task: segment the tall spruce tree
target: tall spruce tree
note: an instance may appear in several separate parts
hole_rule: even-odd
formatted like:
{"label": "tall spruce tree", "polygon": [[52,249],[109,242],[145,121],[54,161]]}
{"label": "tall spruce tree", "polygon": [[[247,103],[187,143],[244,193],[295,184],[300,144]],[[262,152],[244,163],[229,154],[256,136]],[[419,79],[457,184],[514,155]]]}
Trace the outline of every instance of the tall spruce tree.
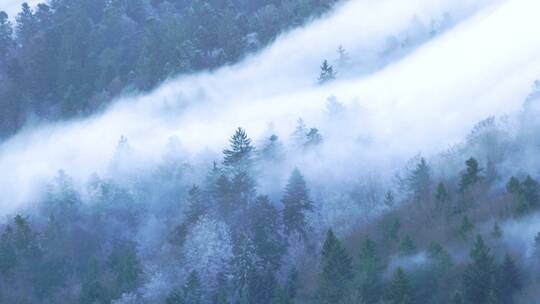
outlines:
{"label": "tall spruce tree", "polygon": [[368,237],[366,237],[361,246],[358,261],[355,267],[355,279],[354,288],[356,288],[358,297],[357,301],[361,303],[378,303],[382,294],[382,276],[384,269],[383,264],[378,254],[375,242]]}
{"label": "tall spruce tree", "polygon": [[335,304],[342,303],[348,296],[350,292],[351,284],[354,278],[352,266],[352,259],[335,235],[331,228],[329,229],[322,250],[321,255],[320,270],[317,291],[317,303],[322,304]]}
{"label": "tall spruce tree", "polygon": [[244,129],[238,128],[233,136],[229,140],[230,144],[230,148],[223,150],[224,158],[223,164],[230,172],[234,174],[243,173],[248,173],[252,170],[254,148],[251,143],[251,140],[248,136]]}
{"label": "tall spruce tree", "polygon": [[394,273],[391,283],[389,287],[388,296],[389,303],[394,304],[410,304],[414,303],[414,291],[408,278],[402,268],[398,267]]}
{"label": "tall spruce tree", "polygon": [[285,189],[285,194],[282,200],[284,206],[283,213],[283,221],[287,233],[289,234],[294,232],[298,233],[302,236],[306,237],[306,228],[307,224],[305,216],[305,213],[313,210],[313,203],[310,199],[308,189],[304,178],[298,169],[294,169],[289,179]]}
{"label": "tall spruce tree", "polygon": [[488,304],[489,302],[495,287],[496,271],[496,267],[491,250],[484,242],[482,237],[478,235],[470,252],[471,261],[465,268],[463,279],[463,286],[465,303],[472,304]]}

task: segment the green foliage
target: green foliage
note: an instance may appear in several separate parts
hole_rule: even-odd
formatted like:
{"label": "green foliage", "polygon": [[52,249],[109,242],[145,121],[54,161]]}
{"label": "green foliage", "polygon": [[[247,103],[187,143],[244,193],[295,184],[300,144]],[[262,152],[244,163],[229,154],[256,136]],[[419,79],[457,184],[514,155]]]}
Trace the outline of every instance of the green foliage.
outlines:
{"label": "green foliage", "polygon": [[505,257],[498,274],[496,290],[500,303],[513,303],[514,299],[514,295],[522,289],[523,284],[521,271],[517,266],[511,256],[507,254]]}
{"label": "green foliage", "polygon": [[394,304],[410,304],[414,303],[414,291],[408,278],[402,268],[398,267],[394,273],[388,292],[388,299],[389,303]]}
{"label": "green foliage", "polygon": [[44,120],[70,118],[93,113],[103,108],[125,90],[144,91],[150,90],[170,76],[211,69],[241,60],[246,54],[260,49],[272,41],[281,31],[301,25],[311,18],[329,10],[333,1],[283,1],[267,0],[246,2],[238,0],[227,1],[215,0],[181,1],[143,0],[115,1],[93,0],[55,0],[40,4],[34,9],[24,3],[13,26],[4,12],[0,13],[0,79],[4,82],[0,86],[0,104],[3,110],[0,126],[0,136],[4,137],[13,133],[22,127],[28,119],[34,116]]}
{"label": "green foliage", "polygon": [[466,190],[471,186],[475,184],[481,180],[483,176],[480,176],[480,173],[483,169],[479,167],[478,161],[475,158],[471,157],[465,162],[466,166],[466,170],[462,173],[459,185],[459,187],[462,192]]}
{"label": "green foliage", "polygon": [[251,139],[247,135],[244,129],[238,128],[235,133],[230,139],[230,148],[223,150],[224,158],[223,163],[225,167],[230,169],[234,174],[241,173],[246,173],[250,171],[252,166],[253,158],[252,154],[254,149],[251,143]]}
{"label": "green foliage", "polygon": [[346,250],[341,243],[336,237],[331,229],[329,229],[321,252],[320,270],[317,291],[317,303],[328,304],[340,303],[347,298],[354,276],[352,265],[352,260]]}
{"label": "green foliage", "polygon": [[415,253],[417,248],[415,243],[413,239],[408,235],[401,240],[399,247],[400,253],[403,255],[411,255]]}
{"label": "green foliage", "polygon": [[485,245],[482,237],[478,235],[475,240],[473,247],[470,252],[471,262],[466,267],[463,278],[463,286],[465,303],[474,303],[476,304],[489,303],[491,295],[494,291],[496,275],[496,267],[492,253],[490,248]]}
{"label": "green foliage", "polygon": [[408,189],[412,194],[414,199],[421,200],[428,197],[430,192],[431,182],[431,170],[425,159],[422,157],[419,162],[414,169],[410,172],[408,174],[406,181]]}
{"label": "green foliage", "polygon": [[357,263],[355,267],[355,276],[354,287],[357,291],[358,296],[357,300],[361,303],[377,303],[381,297],[382,293],[382,274],[384,270],[384,265],[380,258],[374,241],[367,237],[362,243]]}
{"label": "green foliage", "polygon": [[298,233],[302,236],[306,237],[306,229],[307,223],[306,218],[306,212],[313,210],[313,203],[310,199],[308,189],[304,178],[298,169],[294,169],[285,188],[285,194],[282,199],[282,202],[284,206],[283,213],[283,221],[287,233],[289,234],[294,232]]}

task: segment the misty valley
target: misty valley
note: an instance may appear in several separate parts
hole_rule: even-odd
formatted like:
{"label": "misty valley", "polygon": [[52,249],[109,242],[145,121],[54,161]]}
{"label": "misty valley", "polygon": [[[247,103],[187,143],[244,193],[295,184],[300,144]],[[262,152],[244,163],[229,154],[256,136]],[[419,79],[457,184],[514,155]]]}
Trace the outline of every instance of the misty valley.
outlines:
{"label": "misty valley", "polygon": [[533,32],[540,24],[538,0],[46,0],[36,1],[0,0],[0,303],[227,304],[540,304],[540,38]]}

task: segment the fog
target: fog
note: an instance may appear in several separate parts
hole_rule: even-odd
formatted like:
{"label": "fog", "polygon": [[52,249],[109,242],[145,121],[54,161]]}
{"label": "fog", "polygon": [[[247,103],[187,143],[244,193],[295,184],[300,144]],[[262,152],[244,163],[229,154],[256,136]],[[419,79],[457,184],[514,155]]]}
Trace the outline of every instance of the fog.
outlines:
{"label": "fog", "polygon": [[37,0],[2,0],[0,4],[0,10],[4,11],[9,15],[11,19],[15,19],[15,17],[20,11],[21,5],[25,2],[27,3],[32,7],[43,1]]}
{"label": "fog", "polygon": [[[514,114],[519,111],[533,81],[540,73],[540,37],[528,34],[530,28],[538,28],[540,21],[537,15],[540,3],[533,0],[482,1],[408,0],[388,1],[350,1],[339,7],[328,17],[282,36],[270,47],[238,64],[215,71],[172,79],[148,95],[126,95],[105,112],[84,120],[29,127],[0,145],[0,160],[1,214],[9,213],[39,196],[48,181],[61,168],[81,183],[94,173],[105,175],[121,136],[127,137],[138,167],[155,163],[163,157],[173,139],[180,144],[183,158],[190,159],[206,151],[219,153],[236,127],[242,126],[255,140],[267,135],[270,128],[285,140],[293,131],[297,120],[301,116],[309,127],[317,127],[326,139],[318,157],[324,158],[326,162],[306,174],[313,177],[323,172],[340,176],[349,173],[348,162],[353,161],[359,166],[391,168],[420,152],[428,155],[436,153],[461,140],[476,122],[490,115]],[[343,45],[353,60],[349,70],[338,70],[338,80],[320,87],[316,83],[320,64],[325,59],[334,62],[338,45]],[[353,113],[339,121],[329,119],[326,106],[331,95]],[[397,50],[388,52],[389,47],[397,40]]]}

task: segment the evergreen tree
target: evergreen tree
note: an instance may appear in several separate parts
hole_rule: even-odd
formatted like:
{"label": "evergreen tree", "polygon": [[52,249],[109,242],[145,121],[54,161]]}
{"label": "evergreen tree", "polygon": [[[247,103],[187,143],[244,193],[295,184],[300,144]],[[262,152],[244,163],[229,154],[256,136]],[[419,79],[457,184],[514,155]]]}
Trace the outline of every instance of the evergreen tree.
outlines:
{"label": "evergreen tree", "polygon": [[521,188],[521,184],[519,180],[516,177],[512,176],[509,180],[507,184],[506,183],[506,188],[507,192],[511,194],[518,194]]}
{"label": "evergreen tree", "polygon": [[335,79],[336,74],[334,71],[332,66],[328,64],[328,60],[324,60],[320,69],[321,69],[320,74],[318,79],[319,83],[319,84],[323,84],[333,80]]}
{"label": "evergreen tree", "polygon": [[401,240],[401,242],[399,247],[401,255],[411,255],[415,253],[416,251],[416,246],[414,242],[410,236],[408,235]]}
{"label": "evergreen tree", "polygon": [[532,209],[537,207],[539,203],[540,199],[540,193],[539,195],[540,187],[536,181],[529,176],[527,176],[521,184],[520,191],[520,204],[519,211],[524,212]]}
{"label": "evergreen tree", "polygon": [[480,173],[483,169],[480,168],[478,162],[475,158],[471,157],[466,161],[466,165],[467,167],[464,173],[462,173],[460,181],[459,187],[462,192],[478,182],[482,179],[482,176],[480,176]]}
{"label": "evergreen tree", "polygon": [[251,139],[247,135],[244,129],[238,128],[235,133],[230,139],[230,148],[223,150],[224,158],[223,164],[227,168],[234,174],[241,173],[249,173],[251,169],[253,161],[253,155],[254,148],[251,144]]}
{"label": "evergreen tree", "polygon": [[406,181],[408,186],[408,189],[416,200],[421,200],[427,197],[430,191],[431,181],[431,177],[430,168],[424,158],[421,158],[419,163],[416,166],[409,174]]}
{"label": "evergreen tree", "polygon": [[287,233],[289,234],[295,232],[299,233],[301,236],[306,237],[306,229],[307,223],[305,217],[305,213],[313,210],[313,204],[310,199],[308,190],[304,178],[298,169],[294,169],[285,188],[285,194],[282,200],[284,206],[283,213],[283,221]]}
{"label": "evergreen tree", "polygon": [[410,282],[404,271],[398,267],[394,273],[389,289],[388,297],[389,303],[394,304],[409,304],[414,303],[414,292]]}
{"label": "evergreen tree", "polygon": [[264,160],[275,162],[276,161],[280,161],[283,159],[284,155],[283,147],[279,140],[278,136],[274,134],[268,138],[268,139],[265,145],[261,151],[261,158]]}
{"label": "evergreen tree", "polygon": [[511,256],[507,254],[500,268],[497,287],[496,289],[498,294],[500,298],[500,303],[513,303],[513,298],[515,294],[521,290],[523,284],[522,281],[522,277],[519,270]]}
{"label": "evergreen tree", "polygon": [[361,303],[377,303],[381,297],[382,287],[382,275],[384,268],[378,254],[375,242],[368,238],[367,238],[362,242],[355,273],[355,287],[358,293],[359,299],[356,299]]}
{"label": "evergreen tree", "polygon": [[186,212],[186,222],[189,224],[193,224],[203,215],[208,211],[209,207],[206,203],[198,186],[195,185],[189,190],[187,203],[188,205],[188,209]]}
{"label": "evergreen tree", "polygon": [[339,303],[348,297],[348,295],[354,275],[352,268],[352,260],[346,250],[341,243],[336,237],[330,228],[327,233],[326,239],[322,249],[321,255],[320,270],[317,291],[317,303],[324,304],[334,304]]}
{"label": "evergreen tree", "polygon": [[198,304],[202,303],[202,296],[203,294],[202,289],[201,282],[198,275],[196,271],[192,271],[189,275],[183,289],[183,298],[185,303],[194,304]]}
{"label": "evergreen tree", "polygon": [[275,290],[274,297],[273,296],[272,304],[291,304],[291,300],[290,300],[286,291],[282,286],[278,286]]}
{"label": "evergreen tree", "polygon": [[0,11],[0,67],[7,62],[8,55],[14,46],[12,27],[7,14],[3,11]]}
{"label": "evergreen tree", "polygon": [[463,281],[464,299],[466,303],[477,304],[489,303],[491,295],[495,287],[495,273],[496,267],[493,255],[490,253],[491,249],[486,246],[481,236],[478,234],[470,253],[471,262],[466,267],[464,272]]}
{"label": "evergreen tree", "polygon": [[249,218],[250,222],[250,229],[257,256],[261,259],[261,264],[273,270],[277,270],[280,266],[282,257],[285,252],[285,240],[282,234],[281,221],[278,210],[275,208],[266,196],[259,196],[251,209]]}
{"label": "evergreen tree", "polygon": [[436,193],[435,197],[437,201],[438,202],[443,205],[449,202],[450,200],[450,195],[443,182],[440,182],[437,187]]}
{"label": "evergreen tree", "polygon": [[312,128],[307,132],[306,137],[306,142],[304,145],[305,148],[316,146],[322,143],[322,137],[318,131],[318,129],[316,128]]}

